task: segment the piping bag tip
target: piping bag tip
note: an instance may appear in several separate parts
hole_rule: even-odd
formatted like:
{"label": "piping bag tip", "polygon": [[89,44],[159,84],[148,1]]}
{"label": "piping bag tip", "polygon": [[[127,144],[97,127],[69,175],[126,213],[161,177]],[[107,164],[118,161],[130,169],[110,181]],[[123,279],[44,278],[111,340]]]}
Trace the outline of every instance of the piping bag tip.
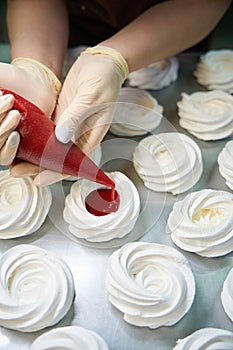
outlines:
{"label": "piping bag tip", "polygon": [[16,93],[0,87],[1,94],[12,94],[14,97],[14,104],[12,109],[18,109],[21,115],[20,121],[16,129],[20,135],[20,142],[16,158],[29,162],[44,168],[50,170],[63,174],[84,178],[98,183],[114,189],[115,185],[114,183],[94,162],[71,141],[66,144],[59,142],[55,135],[55,123],[50,119],[35,105]]}

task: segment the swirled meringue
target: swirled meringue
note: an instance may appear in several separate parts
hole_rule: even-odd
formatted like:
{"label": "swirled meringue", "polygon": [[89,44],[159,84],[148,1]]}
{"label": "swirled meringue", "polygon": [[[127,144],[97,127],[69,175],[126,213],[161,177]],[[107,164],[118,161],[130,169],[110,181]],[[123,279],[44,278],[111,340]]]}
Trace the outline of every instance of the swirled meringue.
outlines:
{"label": "swirled meringue", "polygon": [[233,339],[233,333],[228,330],[216,328],[203,328],[196,331],[190,335],[184,338],[177,341],[177,345],[172,350],[212,350],[221,349],[228,350],[232,349]]}
{"label": "swirled meringue", "polygon": [[115,109],[113,120],[110,126],[110,132],[115,135],[122,136],[132,136],[141,135],[145,134],[159,126],[161,122],[162,118],[163,107],[158,104],[157,100],[150,95],[147,91],[140,89],[133,88],[127,87],[123,87],[120,91],[118,102],[116,105],[116,111]]}
{"label": "swirled meringue", "polygon": [[64,219],[69,225],[69,230],[74,236],[90,242],[104,242],[109,241],[115,238],[121,238],[125,236],[133,229],[138,217],[140,209],[140,200],[138,192],[134,184],[123,174],[119,172],[108,173],[108,175],[114,182],[120,198],[120,203],[117,211],[104,216],[96,216],[87,211],[85,204],[85,199],[91,191],[97,188],[104,187],[87,180],[80,180],[73,184],[70,192],[66,198],[64,211],[63,212]]}
{"label": "swirled meringue", "polygon": [[123,312],[125,321],[136,326],[146,326],[150,328],[157,328],[163,326],[171,326],[178,322],[188,311],[192,305],[195,293],[195,282],[193,274],[185,257],[175,249],[171,247],[154,243],[135,242],[126,244],[111,255],[109,261],[106,278],[106,288],[109,294],[109,300],[116,308]]}
{"label": "swirled meringue", "polygon": [[215,90],[216,91],[204,92],[197,92],[189,95],[185,93],[181,93],[182,99],[177,103],[178,109],[178,114],[180,118],[179,122],[180,126],[188,130],[193,135],[200,139],[208,141],[209,140],[219,140],[227,137],[233,133],[233,96],[223,91]]}
{"label": "swirled meringue", "polygon": [[8,170],[0,171],[0,239],[8,239],[28,235],[39,229],[45,220],[50,208],[52,201],[52,197],[50,189],[47,187],[39,187],[35,185],[30,177],[17,178],[11,177]]}
{"label": "swirled meringue", "polygon": [[223,286],[221,294],[221,299],[223,307],[226,313],[233,323],[233,267],[229,272],[223,284]]}
{"label": "swirled meringue", "polygon": [[82,349],[83,350],[107,350],[109,349],[105,341],[95,332],[81,327],[75,326],[68,326],[66,327],[62,327],[56,328],[41,335],[31,344],[30,350],[55,350],[59,349],[72,350]]}
{"label": "swirled meringue", "polygon": [[185,198],[175,203],[168,219],[168,226],[171,232],[171,237],[174,243],[179,247],[184,250],[195,253],[202,256],[211,257],[222,256],[232,251],[233,247],[233,194],[227,192],[208,189],[204,189],[187,195]]}
{"label": "swirled meringue", "polygon": [[222,90],[233,94],[233,50],[229,50],[225,49],[226,50],[211,50],[201,56],[196,68],[193,74],[197,79],[198,83],[205,86],[208,90]]}
{"label": "swirled meringue", "polygon": [[178,75],[179,63],[177,57],[173,56],[171,57],[157,62],[148,66],[149,67],[142,68],[129,74],[127,79],[129,85],[133,87],[138,87],[144,89],[159,90],[164,88],[170,85],[177,80]]}
{"label": "swirled meringue", "polygon": [[7,328],[23,332],[33,332],[55,324],[63,318],[68,311],[72,303],[74,295],[74,288],[72,275],[68,267],[65,262],[43,249],[30,245],[19,245],[10,249],[3,254],[0,259],[1,272],[0,273],[0,293],[1,297],[0,308],[0,325]]}
{"label": "swirled meringue", "polygon": [[170,192],[175,195],[186,191],[196,184],[202,173],[203,167],[201,151],[198,145],[189,137],[183,134],[170,132],[171,133],[163,133],[146,137],[141,141],[135,149],[133,156],[133,163],[136,171],[143,181],[145,186],[154,191],[163,192]]}
{"label": "swirled meringue", "polygon": [[221,152],[220,152],[218,156],[217,161],[219,167],[219,171],[222,176],[226,181],[225,182],[228,187],[232,190],[233,190],[233,141],[228,141],[225,145]]}

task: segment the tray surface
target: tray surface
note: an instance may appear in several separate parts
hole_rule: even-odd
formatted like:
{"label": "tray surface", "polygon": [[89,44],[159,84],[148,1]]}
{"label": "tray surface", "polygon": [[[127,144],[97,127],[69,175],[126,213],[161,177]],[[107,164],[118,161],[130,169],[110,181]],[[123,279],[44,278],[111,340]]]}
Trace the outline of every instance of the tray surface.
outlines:
{"label": "tray surface", "polygon": [[[175,345],[177,339],[183,338],[198,329],[205,327],[211,327],[227,329],[233,331],[233,324],[224,312],[220,298],[223,282],[233,265],[233,253],[217,258],[204,258],[181,250],[174,245],[166,228],[167,219],[175,201],[186,196],[188,192],[175,196],[167,193],[157,193],[147,190],[143,185],[132,166],[132,153],[138,142],[146,136],[127,138],[116,137],[108,133],[102,143],[102,157],[101,166],[106,171],[122,171],[134,182],[138,189],[141,198],[142,208],[138,222],[135,228],[126,239],[113,241],[102,245],[88,244],[84,241],[75,240],[69,236],[68,228],[62,217],[65,197],[69,190],[72,183],[67,181],[52,185],[53,203],[48,216],[44,224],[36,233],[24,238],[9,240],[1,240],[0,245],[0,254],[18,244],[32,244],[55,253],[66,261],[73,273],[76,295],[72,308],[61,322],[55,326],[75,325],[91,329],[104,338],[111,350],[146,350],[150,349],[171,350]],[[105,276],[109,254],[127,241],[138,239],[148,242],[154,242],[171,246],[179,250],[188,259],[196,281],[196,294],[192,307],[185,316],[174,326],[160,328],[153,330],[138,327],[127,324],[123,319],[123,314],[113,307],[108,300],[108,295],[105,288]],[[164,90],[150,92],[164,108],[165,117],[155,133],[174,131],[181,132],[191,137],[201,148],[204,165],[203,175],[191,191],[209,188],[231,192],[219,172],[216,162],[217,156],[224,146],[232,137],[220,141],[208,142],[201,141],[189,134],[179,126],[176,103],[181,99],[181,92],[191,93],[197,91],[207,91],[198,84],[192,74],[200,55],[189,54],[178,55],[180,66],[177,80]],[[28,349],[33,340],[48,329],[31,334],[12,331],[0,327],[0,350],[9,350]]]}

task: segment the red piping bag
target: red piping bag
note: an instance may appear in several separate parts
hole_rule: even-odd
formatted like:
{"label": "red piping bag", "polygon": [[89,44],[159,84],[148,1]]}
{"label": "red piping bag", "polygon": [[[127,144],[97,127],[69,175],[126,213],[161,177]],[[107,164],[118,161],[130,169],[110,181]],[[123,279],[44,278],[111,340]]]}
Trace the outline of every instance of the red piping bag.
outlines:
{"label": "red piping bag", "polygon": [[3,95],[8,94],[12,94],[15,98],[13,107],[11,108],[18,110],[22,116],[16,130],[20,133],[21,139],[16,158],[35,164],[47,169],[61,173],[83,178],[102,184],[112,189],[116,188],[114,182],[100,169],[72,142],[64,144],[57,140],[55,133],[55,123],[45,115],[38,107],[19,95],[9,90],[0,87],[0,89]]}

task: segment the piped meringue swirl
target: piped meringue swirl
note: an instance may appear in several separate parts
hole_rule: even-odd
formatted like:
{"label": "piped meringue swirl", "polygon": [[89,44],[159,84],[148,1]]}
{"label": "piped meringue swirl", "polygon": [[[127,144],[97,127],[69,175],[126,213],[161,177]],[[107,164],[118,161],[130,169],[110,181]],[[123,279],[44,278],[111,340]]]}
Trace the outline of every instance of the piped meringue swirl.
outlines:
{"label": "piped meringue swirl", "polygon": [[69,231],[76,237],[91,242],[105,242],[117,238],[121,238],[127,235],[133,228],[136,223],[140,209],[140,200],[138,192],[131,180],[122,173],[118,172],[108,173],[108,175],[114,182],[120,198],[120,203],[117,211],[104,216],[95,216],[88,212],[85,205],[85,199],[91,191],[97,188],[104,187],[87,180],[80,180],[73,184],[70,192],[66,198],[64,211],[63,212],[64,219],[69,225]]}
{"label": "piped meringue swirl", "polygon": [[39,229],[45,220],[50,208],[52,200],[51,190],[47,187],[39,187],[35,185],[30,177],[17,178],[11,177],[8,170],[0,171],[0,239],[8,239],[28,235]]}
{"label": "piped meringue swirl", "polygon": [[0,259],[1,272],[0,277],[0,293],[1,297],[0,308],[0,325],[7,328],[23,332],[34,332],[55,324],[63,318],[70,308],[74,297],[74,287],[72,275],[66,263],[52,254],[43,249],[30,245],[19,245],[10,249],[3,254]]}
{"label": "piped meringue swirl", "polygon": [[135,150],[133,156],[133,163],[136,171],[143,181],[145,186],[154,191],[161,192],[170,192],[175,195],[186,191],[196,184],[202,173],[203,167],[201,151],[198,145],[190,138],[184,134],[169,132],[149,136],[140,141]]}
{"label": "piped meringue swirl", "polygon": [[106,278],[106,288],[109,294],[109,299],[112,304],[123,313],[125,321],[136,326],[154,328],[173,325],[179,321],[188,311],[192,305],[195,293],[195,282],[193,274],[185,257],[175,249],[171,247],[154,243],[134,242],[126,244],[111,255],[109,260]]}
{"label": "piped meringue swirl", "polygon": [[128,76],[127,80],[129,85],[133,87],[138,87],[144,89],[159,90],[167,87],[177,80],[178,75],[179,63],[177,57],[173,56],[167,59],[162,60],[152,64],[147,67],[142,68],[136,71],[131,72]]}
{"label": "piped meringue swirl", "polygon": [[232,251],[233,247],[233,195],[227,192],[208,189],[204,189],[187,195],[185,198],[175,203],[168,219],[168,227],[171,232],[171,237],[174,243],[179,247],[184,250],[195,253],[202,256],[209,257],[223,256]]}
{"label": "piped meringue swirl", "polygon": [[196,331],[190,335],[184,338],[177,341],[177,345],[172,350],[212,350],[221,349],[228,350],[232,349],[233,339],[233,332],[224,329],[214,328],[203,328]]}
{"label": "piped meringue swirl", "polygon": [[55,350],[59,349],[72,350],[82,349],[83,350],[107,350],[109,349],[105,341],[96,332],[77,326],[69,326],[65,327],[59,327],[45,333],[35,339],[30,348],[30,350]]}
{"label": "piped meringue swirl", "polygon": [[233,94],[233,50],[224,49],[222,50],[211,50],[201,56],[193,75],[197,78],[197,80],[200,84],[205,86],[208,90],[222,90]]}
{"label": "piped meringue swirl", "polygon": [[223,307],[226,313],[233,323],[233,267],[229,272],[223,284],[223,286],[221,294],[221,299]]}
{"label": "piped meringue swirl", "polygon": [[181,93],[182,99],[177,103],[178,109],[178,114],[180,117],[179,124],[190,133],[200,139],[208,141],[209,140],[217,140],[225,138],[232,134],[233,130],[233,96],[223,91],[215,90],[216,91],[204,92],[197,92],[189,95],[185,93]]}
{"label": "piped meringue swirl", "polygon": [[109,129],[114,135],[123,136],[132,136],[141,135],[145,134],[154,129],[160,124],[162,117],[163,107],[158,104],[157,100],[150,95],[147,91],[141,89],[125,87],[120,90],[120,92],[113,119]]}
{"label": "piped meringue swirl", "polygon": [[219,171],[222,176],[225,180],[226,185],[232,190],[233,190],[233,141],[228,141],[225,145],[221,152],[220,152],[218,156],[217,161],[219,167]]}

